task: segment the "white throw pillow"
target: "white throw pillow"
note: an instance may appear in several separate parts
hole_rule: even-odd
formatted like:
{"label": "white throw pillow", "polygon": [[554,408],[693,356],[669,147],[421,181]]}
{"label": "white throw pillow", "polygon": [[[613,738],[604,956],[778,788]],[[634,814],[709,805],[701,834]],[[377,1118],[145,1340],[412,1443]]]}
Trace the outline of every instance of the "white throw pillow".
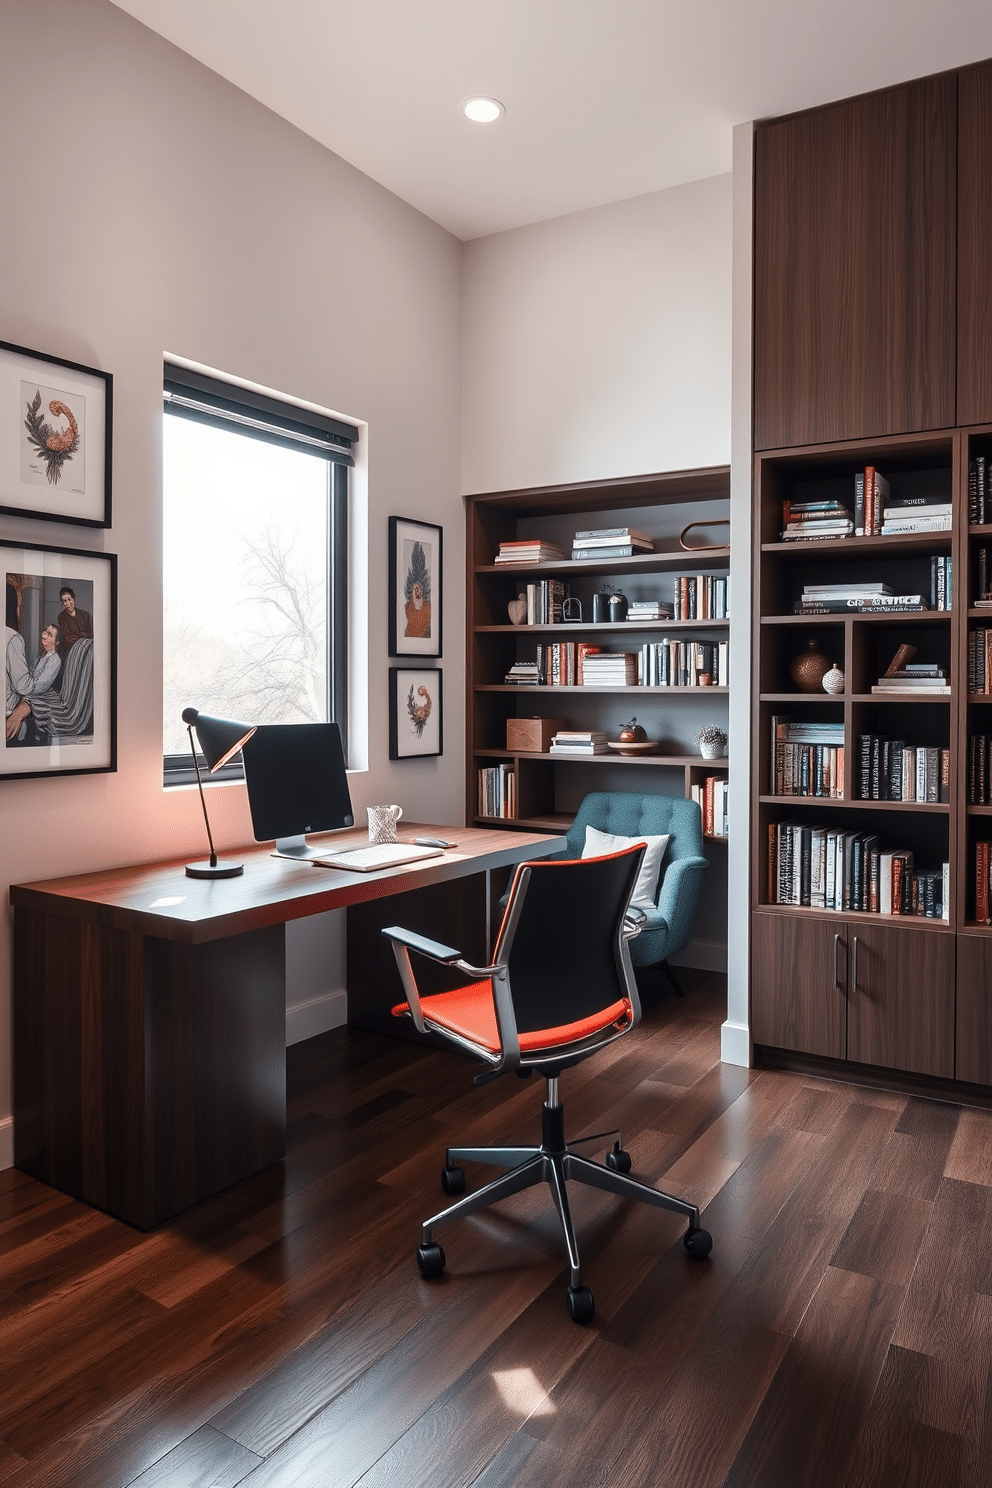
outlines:
{"label": "white throw pillow", "polygon": [[582,852],[582,858],[600,857],[623,850],[636,843],[645,842],[647,847],[631,901],[632,905],[645,910],[655,910],[661,864],[669,841],[670,834],[659,835],[621,836],[605,832],[587,824],[585,845]]}

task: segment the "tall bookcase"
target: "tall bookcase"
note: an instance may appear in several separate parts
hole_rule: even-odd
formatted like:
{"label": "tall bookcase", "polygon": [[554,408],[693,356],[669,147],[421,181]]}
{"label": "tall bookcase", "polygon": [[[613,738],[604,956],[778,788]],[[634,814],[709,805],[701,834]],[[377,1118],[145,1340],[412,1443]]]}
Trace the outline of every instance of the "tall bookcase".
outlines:
{"label": "tall bookcase", "polygon": [[[985,544],[992,551],[992,526],[969,525],[968,471],[975,454],[992,455],[992,426],[762,452],[755,459],[754,589],[755,690],[752,743],[752,1033],[760,1057],[773,1051],[979,1085],[992,1085],[992,1018],[987,991],[992,977],[992,928],[975,921],[975,844],[992,836],[992,806],[969,803],[969,734],[992,734],[992,697],[968,693],[968,633],[992,618],[974,606],[978,550]],[[949,896],[944,919],[776,903],[771,830],[783,821],[878,836],[880,846],[910,850],[918,869],[949,863]],[[855,475],[870,463],[889,478],[893,495],[928,492],[953,502],[951,531],[782,542],[782,502],[840,498],[853,506]],[[842,723],[845,752],[840,798],[777,795],[771,720],[784,714],[798,721]],[[878,735],[950,751],[947,800],[935,802],[860,799],[861,736]],[[952,559],[952,608],[907,613],[793,614],[805,585],[883,580],[898,593],[929,593],[931,557]],[[872,687],[902,643],[915,646],[917,661],[937,663],[946,670],[950,694],[873,694]],[[845,673],[846,687],[837,695],[801,693],[790,678],[790,661],[813,639]]]}
{"label": "tall bookcase", "polygon": [[[729,468],[719,467],[614,480],[476,495],[467,500],[467,718],[466,819],[488,825],[538,830],[566,830],[583,795],[592,790],[656,791],[690,795],[691,787],[712,775],[727,778],[729,759],[703,760],[692,741],[700,724],[715,723],[726,729],[728,687],[664,687],[518,686],[503,680],[515,661],[534,659],[538,644],[590,642],[610,651],[639,651],[643,643],[677,637],[711,642],[729,639],[729,619],[592,623],[592,594],[605,584],[629,597],[671,600],[674,582],[682,574],[728,574],[727,526],[700,526],[693,536],[709,545],[706,551],[687,551],[679,545],[679,532],[689,523],[713,524],[729,516]],[[546,752],[512,751],[506,748],[506,720],[535,716],[554,717],[574,729],[603,729],[616,741],[621,724],[634,715],[658,746],[655,752],[630,758],[613,753],[586,758],[566,758]],[[502,542],[531,537],[552,539],[569,555],[576,530],[634,525],[653,538],[655,551],[630,558],[503,565],[494,562]],[[559,578],[583,607],[581,623],[512,625],[507,608],[530,581]],[[479,815],[478,771],[501,763],[514,771],[517,809],[513,820]]]}

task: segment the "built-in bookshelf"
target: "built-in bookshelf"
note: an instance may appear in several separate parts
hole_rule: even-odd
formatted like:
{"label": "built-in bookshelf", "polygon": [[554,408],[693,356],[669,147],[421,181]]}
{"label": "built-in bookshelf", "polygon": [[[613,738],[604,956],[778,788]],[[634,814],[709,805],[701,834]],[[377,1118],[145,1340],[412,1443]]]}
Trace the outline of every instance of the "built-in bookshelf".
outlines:
{"label": "built-in bookshelf", "polygon": [[[728,781],[729,759],[703,760],[694,742],[697,730],[708,723],[727,729],[729,646],[729,469],[717,468],[467,497],[468,582],[466,807],[468,821],[540,830],[567,828],[582,797],[592,790],[656,791],[707,800],[707,779]],[[606,736],[606,748],[571,753],[550,747],[550,732],[537,732],[538,749],[507,748],[508,720],[553,719],[553,728]],[[647,739],[621,752],[620,727],[636,718]],[[596,542],[605,556],[572,558],[573,551],[597,552]],[[723,830],[708,833],[715,845],[726,840]],[[484,802],[497,805],[497,816],[481,811]],[[505,561],[517,552],[526,554],[522,561]]]}
{"label": "built-in bookshelf", "polygon": [[[756,462],[754,561],[755,692],[752,740],[752,1033],[759,1050],[844,1061],[918,1075],[992,1085],[991,1015],[986,1006],[992,954],[992,704],[992,605],[983,602],[992,583],[992,489],[984,511],[975,491],[983,457],[992,471],[992,427],[764,452]],[[882,475],[885,519],[864,520],[863,489],[869,468]],[[825,662],[832,661],[831,690],[803,690]]]}

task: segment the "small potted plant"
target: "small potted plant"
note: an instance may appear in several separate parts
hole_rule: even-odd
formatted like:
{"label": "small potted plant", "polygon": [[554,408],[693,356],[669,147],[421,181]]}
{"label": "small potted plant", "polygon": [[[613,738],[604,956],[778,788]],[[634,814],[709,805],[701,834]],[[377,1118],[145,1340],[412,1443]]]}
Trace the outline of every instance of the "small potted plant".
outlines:
{"label": "small potted plant", "polygon": [[695,741],[703,758],[708,759],[716,759],[723,755],[729,737],[719,726],[711,724],[701,727],[697,732]]}

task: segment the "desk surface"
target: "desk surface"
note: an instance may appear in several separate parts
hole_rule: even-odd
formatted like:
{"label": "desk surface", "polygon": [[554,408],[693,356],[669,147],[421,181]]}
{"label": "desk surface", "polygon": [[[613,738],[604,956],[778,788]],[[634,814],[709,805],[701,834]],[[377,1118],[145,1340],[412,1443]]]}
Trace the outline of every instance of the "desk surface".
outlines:
{"label": "desk surface", "polygon": [[[376,873],[352,873],[274,857],[269,846],[250,846],[221,854],[244,862],[244,875],[230,879],[198,880],[185,876],[185,859],[12,885],[9,899],[13,906],[190,944],[200,944],[248,931],[513,864],[563,849],[567,839],[554,835],[474,828],[422,827],[404,822],[400,840],[439,834],[456,845],[438,857]],[[328,852],[367,844],[367,832],[357,829],[326,838]]]}

